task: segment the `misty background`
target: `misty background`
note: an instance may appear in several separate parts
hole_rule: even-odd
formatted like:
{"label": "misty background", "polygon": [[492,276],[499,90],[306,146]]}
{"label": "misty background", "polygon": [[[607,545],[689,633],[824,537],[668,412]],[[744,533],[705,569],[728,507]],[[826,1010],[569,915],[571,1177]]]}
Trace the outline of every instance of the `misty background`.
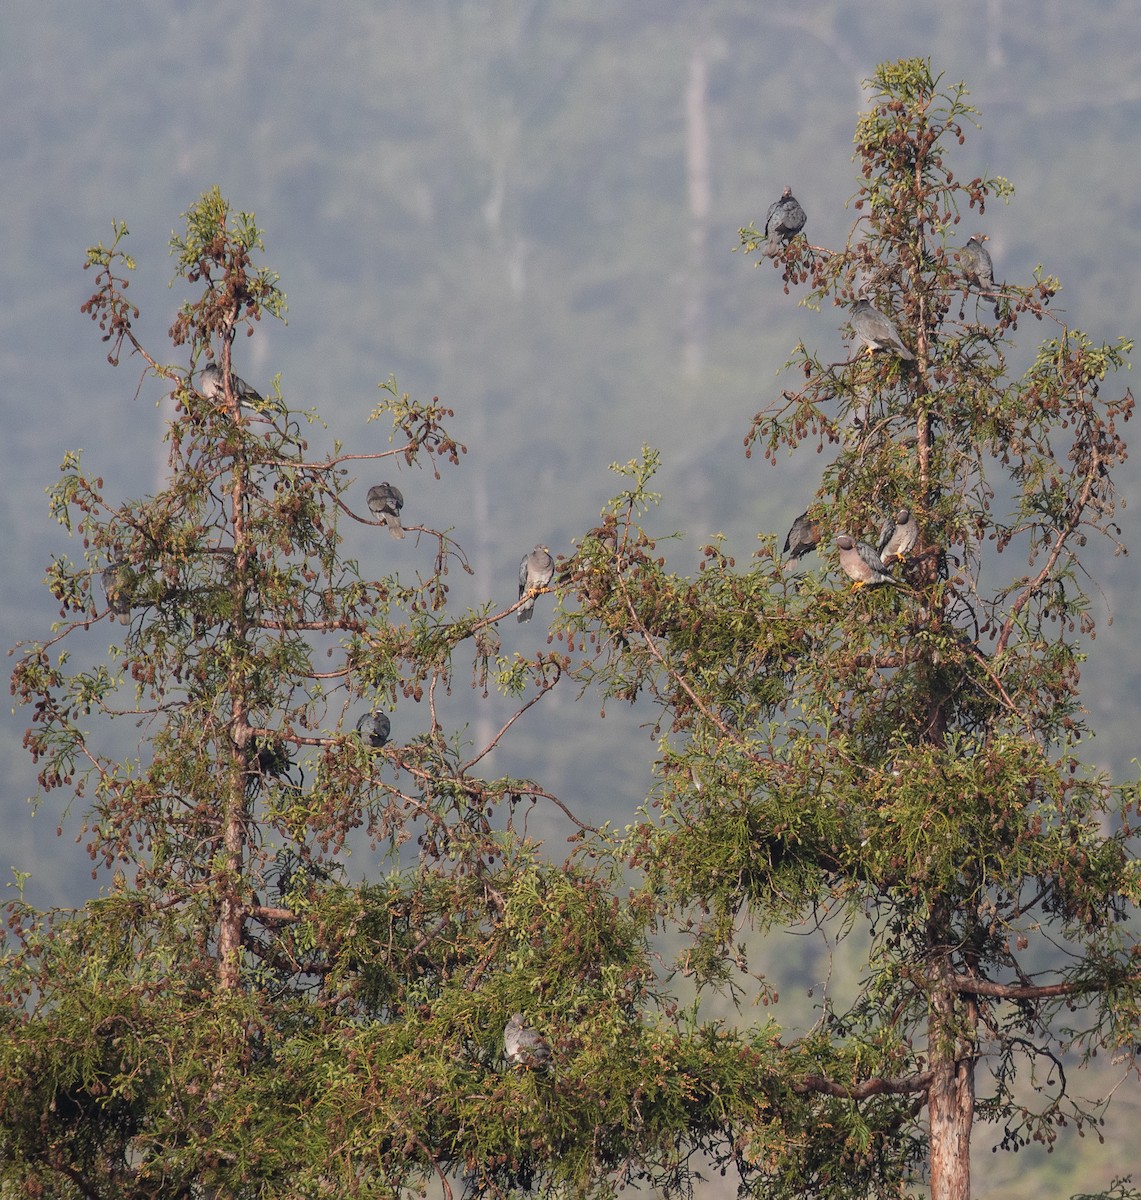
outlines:
{"label": "misty background", "polygon": [[[449,428],[469,453],[437,482],[428,470],[382,469],[405,492],[405,522],[453,529],[476,573],[452,579],[455,607],[514,600],[519,557],[538,541],[566,555],[621,485],[608,466],[660,448],[662,505],[645,520],[681,572],[696,570],[698,548],[718,533],[744,570],[764,533],[778,540],[812,497],[822,464],[808,448],[773,467],[742,448],[751,418],[780,392],[780,370],[798,341],[843,358],[843,311],[802,309],[770,265],[737,252],[739,226],[757,222],[788,183],[806,209],[813,244],[842,246],[856,218],[852,135],[876,64],[909,55],[928,56],[948,87],[965,80],[982,125],[947,160],[958,179],[994,172],[1014,182],[1015,198],[963,216],[955,241],[987,231],[997,279],[1026,283],[1039,263],[1063,283],[1056,310],[1098,340],[1131,336],[1141,327],[1136,270],[1141,232],[1141,43],[1137,0],[961,0],[960,4],[624,0],[313,4],[295,0],[177,0],[145,6],[120,0],[11,0],[0,17],[0,276],[0,402],[4,408],[0,642],[44,638],[58,612],[41,579],[53,553],[82,559],[82,548],[49,518],[45,494],[70,448],[122,498],[163,486],[168,387],[126,356],[112,369],[95,325],[79,309],[96,284],[82,268],[86,246],[111,242],[113,217],[127,221],[139,335],[160,361],[189,366],[165,337],[186,285],[170,286],[169,240],[190,204],[216,183],[233,208],[254,213],[289,301],[288,324],[266,320],[233,347],[235,370],[264,393],[278,374],[287,403],[321,413],[309,445],[365,452],[386,448],[387,425],[365,422],[390,374],[402,390],[456,409]],[[653,786],[652,710],[609,708],[560,686],[517,725],[486,770],[535,778],[588,821],[625,826]],[[1139,607],[1135,561],[1094,544],[1087,549],[1098,631],[1082,681],[1094,738],[1085,758],[1120,780],[1136,778]],[[0,869],[31,871],[27,894],[36,904],[76,904],[98,889],[76,837],[77,813],[56,832],[67,799],[55,792],[33,816],[34,766],[20,744],[29,716],[6,705],[0,730]],[[1084,1146],[998,1158],[990,1180],[975,1155],[978,1196],[1073,1192],[1141,1166],[1141,1149],[1111,1132],[1095,1179],[1078,1166]],[[375,573],[429,566],[433,546],[349,527],[346,550]],[[506,701],[469,692],[461,669],[447,718],[478,741],[510,714]],[[543,644],[552,600],[540,599],[532,625],[503,624],[503,651],[532,653]],[[1010,365],[1017,372],[1054,327],[1022,324]],[[562,858],[566,823],[536,810],[533,829]],[[1134,1080],[1121,1087],[1115,1129],[1135,1125],[1141,1094]],[[409,701],[392,713],[395,739],[419,731],[425,719]],[[102,623],[85,636],[101,655],[120,628]],[[1137,494],[1135,459],[1118,478],[1125,499]],[[350,865],[357,877],[384,866],[365,852]],[[377,474],[360,476],[358,507]],[[1129,544],[1131,508],[1118,515]],[[115,731],[129,754],[134,730]]]}

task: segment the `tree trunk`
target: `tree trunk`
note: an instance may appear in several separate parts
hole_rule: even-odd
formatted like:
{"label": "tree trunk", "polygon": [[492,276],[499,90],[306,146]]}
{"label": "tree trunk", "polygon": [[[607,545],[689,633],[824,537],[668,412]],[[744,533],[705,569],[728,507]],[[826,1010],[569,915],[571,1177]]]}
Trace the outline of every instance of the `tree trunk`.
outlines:
{"label": "tree trunk", "polygon": [[685,98],[686,128],[686,170],[690,228],[690,259],[683,325],[683,375],[690,380],[699,377],[704,365],[707,318],[705,259],[712,195],[710,138],[708,116],[708,66],[704,44],[700,39],[691,51]]}
{"label": "tree trunk", "polygon": [[953,1055],[935,1065],[935,1073],[928,1094],[930,1130],[930,1200],[970,1200],[970,1140],[974,1111],[974,1063],[970,1057],[957,1059]]}
{"label": "tree trunk", "polygon": [[[231,707],[229,735],[235,752],[228,769],[228,795],[223,818],[223,843],[224,873],[219,910],[218,978],[221,989],[233,991],[239,987],[241,943],[249,895],[243,886],[243,871],[246,843],[246,806],[244,758],[250,737],[245,680],[241,666],[235,661],[228,683]],[[247,631],[245,619],[250,551],[246,529],[245,502],[248,466],[243,454],[235,458],[230,488],[234,562],[232,581],[233,606],[236,622],[234,632],[243,639]],[[230,346],[227,340],[222,357],[225,378],[232,377]]]}
{"label": "tree trunk", "polygon": [[223,881],[219,915],[218,968],[219,986],[224,990],[236,990],[240,982],[240,962],[241,940],[245,917],[244,900],[239,890],[243,872],[245,809],[243,784],[240,778],[231,782],[230,796],[224,817],[223,840],[225,877]]}
{"label": "tree trunk", "polygon": [[953,968],[944,934],[948,925],[937,915],[932,922],[932,932],[940,931],[932,940],[933,967],[933,986],[928,1024],[928,1053],[933,1077],[928,1091],[930,1178],[930,1200],[970,1200],[970,1146],[975,1104],[973,1033],[975,1015],[973,1003],[965,1012],[959,1011],[958,996],[953,986]]}

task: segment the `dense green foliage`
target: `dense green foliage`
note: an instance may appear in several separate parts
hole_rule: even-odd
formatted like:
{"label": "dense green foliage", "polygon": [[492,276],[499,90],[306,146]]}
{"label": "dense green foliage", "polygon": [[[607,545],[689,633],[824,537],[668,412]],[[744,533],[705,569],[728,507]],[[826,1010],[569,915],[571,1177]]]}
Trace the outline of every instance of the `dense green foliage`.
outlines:
{"label": "dense green foliage", "polygon": [[[762,1031],[751,1044],[688,1028],[660,990],[647,943],[654,908],[638,895],[621,904],[611,855],[598,845],[582,865],[546,866],[524,831],[527,809],[543,792],[527,780],[479,778],[482,757],[441,725],[436,700],[454,685],[456,648],[467,646],[477,687],[494,675],[525,711],[561,677],[563,657],[540,652],[530,661],[500,654],[496,624],[516,608],[448,616],[448,572],[466,563],[446,533],[407,526],[437,544],[433,570],[408,584],[397,573],[371,580],[341,551],[345,521],[367,521],[355,472],[388,464],[457,464],[463,449],[446,432],[447,409],[413,402],[388,385],[374,415],[391,419],[393,448],[370,454],[311,454],[300,418],[278,394],[241,406],[236,383],[211,396],[199,370],[213,357],[228,378],[235,334],[283,308],[275,274],[255,263],[263,245],[250,217],[230,210],[215,189],[189,211],[186,235],[173,241],[179,272],[202,291],[179,312],[171,337],[190,351],[191,371],[155,361],[134,333],[122,239],[90,251],[98,288],[87,306],[116,359],[128,344],[174,385],[168,486],[152,498],[118,503],[69,455],[52,496],[53,513],[82,539],[85,561],[56,560],[48,578],[64,618],[51,640],[24,648],[12,688],[35,712],[28,740],[46,794],[64,788],[86,805],[87,853],[116,871],[112,894],[71,915],[11,906],[12,951],[4,963],[5,1021],[12,1034],[0,1051],[5,1178],[49,1193],[320,1194],[325,1188],[383,1196],[436,1175],[465,1175],[471,1188],[504,1188],[529,1180],[590,1190],[633,1174],[680,1182],[694,1144],[724,1151],[726,1112],[747,1125],[766,1121],[775,1041]],[[550,1076],[506,1073],[501,1047],[504,1018],[515,1009],[540,1013],[560,1063]],[[346,838],[362,828],[376,846],[415,847],[414,864],[380,883],[349,887],[339,861]],[[428,731],[378,748],[357,732],[358,713],[394,708],[399,699],[425,704]],[[74,669],[66,650],[95,621],[124,622],[119,668]],[[137,759],[121,762],[97,749],[105,718],[137,720],[143,731]],[[638,1092],[624,1086],[637,1062]]]}
{"label": "dense green foliage", "polygon": [[[915,363],[884,351],[830,363],[801,345],[789,366],[793,384],[755,420],[748,440],[769,458],[807,444],[838,446],[809,509],[831,570],[794,574],[772,551],[743,575],[712,545],[695,580],[669,573],[635,522],[645,501],[646,470],[613,511],[621,570],[591,575],[590,605],[567,620],[573,629],[608,633],[606,660],[588,673],[615,697],[648,690],[664,710],[660,787],[625,847],[659,901],[693,932],[683,963],[711,983],[740,983],[759,971],[738,946],[743,918],[766,927],[838,913],[866,925],[871,945],[867,974],[852,1008],[825,1014],[814,1045],[822,1075],[866,1095],[895,1095],[881,1124],[863,1130],[868,1148],[894,1147],[899,1170],[923,1133],[911,1098],[922,1097],[935,1194],[957,1195],[952,1175],[975,1116],[1001,1124],[1008,1147],[1053,1137],[1056,1123],[1097,1119],[1058,1079],[1029,1104],[1013,1090],[1022,1065],[1054,1065],[1061,1050],[1094,1053],[1104,1044],[1132,1054],[1137,1024],[1135,789],[1119,790],[1077,758],[1086,727],[1078,693],[1083,637],[1093,629],[1080,559],[1091,534],[1117,539],[1113,472],[1126,455],[1120,427],[1132,416],[1133,397],[1103,398],[1107,376],[1126,363],[1130,343],[1100,344],[1050,314],[1058,283],[1045,276],[980,293],[965,280],[957,254],[991,197],[1010,191],[1005,180],[955,180],[949,156],[973,116],[961,88],[943,91],[925,63],[907,59],[877,73],[875,105],[856,130],[862,177],[852,238],[840,252],[793,240],[777,261],[789,289],[807,285],[806,307],[845,316],[845,306],[866,295],[900,327]],[[921,540],[895,571],[896,584],[852,592],[836,583],[834,536],[845,529],[874,544],[884,516],[906,505],[919,520]],[[1026,375],[1010,380],[1004,363],[1011,331],[1030,318],[1053,327]],[[741,231],[746,250],[760,247],[757,228]]]}
{"label": "dense green foliage", "polygon": [[[51,640],[24,647],[12,688],[33,711],[28,739],[45,793],[62,790],[83,804],[88,854],[116,871],[109,894],[72,914],[10,905],[0,1064],[0,1181],[42,1195],[387,1195],[430,1184],[498,1195],[517,1188],[605,1195],[632,1179],[684,1194],[707,1159],[759,1196],[899,1195],[929,1174],[937,1198],[963,1195],[975,1118],[1004,1122],[1012,1147],[1084,1112],[1059,1083],[1031,1110],[1012,1089],[1024,1061],[1106,1046],[1132,1053],[1137,1023],[1135,797],[1081,765],[1078,672],[1090,623],[1079,554],[1091,532],[1115,537],[1113,477],[1133,399],[1099,395],[1129,344],[1100,345],[1052,318],[1053,279],[972,292],[957,265],[958,220],[1009,188],[999,179],[958,184],[946,163],[972,114],[961,88],[944,90],[923,61],[883,66],[857,133],[859,217],[847,246],[834,251],[794,238],[772,263],[813,310],[866,293],[896,321],[916,361],[880,351],[829,364],[801,343],[780,403],[754,420],[747,441],[767,454],[834,446],[811,507],[824,567],[795,574],[770,545],[746,571],[711,544],[692,579],[670,569],[648,530],[655,453],[620,468],[625,486],[557,575],[556,649],[504,654],[499,626],[518,606],[451,611],[449,573],[468,562],[447,531],[408,525],[436,547],[430,571],[371,574],[343,551],[346,525],[373,523],[362,494],[385,464],[443,470],[462,459],[446,407],[415,402],[387,384],[372,418],[391,422],[391,448],[360,454],[308,446],[316,420],[277,392],[244,407],[233,383],[209,396],[199,371],[211,359],[229,376],[236,336],[284,305],[253,220],[207,192],[172,243],[179,277],[198,289],[170,330],[190,366],[151,357],[125,299],[123,235],[89,253],[97,288],[88,306],[116,357],[129,344],[173,387],[167,485],[145,500],[119,502],[70,455],[52,495],[53,512],[83,542],[84,562],[58,558],[48,576],[62,619]],[[579,832],[566,863],[547,862],[525,830],[528,806],[559,803],[538,781],[481,777],[480,766],[534,702],[575,683],[610,705],[648,695],[660,713],[658,782],[640,819],[619,838],[562,808]],[[725,1029],[684,1011],[651,946],[662,931],[686,936],[681,966],[700,986],[767,995],[763,972],[740,942],[747,920],[768,929],[835,914],[866,927],[871,951],[855,1003],[794,1038],[770,1022]],[[835,532],[874,538],[883,516],[903,504],[916,512],[922,537],[885,586],[853,591],[834,566]],[[446,727],[439,704],[469,668],[476,689],[497,685],[517,707],[476,747]],[[518,1009],[551,1041],[550,1069],[510,1070],[502,1054],[502,1025]],[[358,717],[400,702],[423,706],[425,731],[374,747],[357,730]],[[361,885],[347,878],[340,851],[358,831],[393,853],[391,874]],[[1003,358],[1011,330],[1031,318],[1055,325],[1029,372],[1010,381]],[[70,648],[118,615],[125,638],[116,665],[75,666]],[[125,761],[100,749],[106,719],[138,723],[138,757]]]}

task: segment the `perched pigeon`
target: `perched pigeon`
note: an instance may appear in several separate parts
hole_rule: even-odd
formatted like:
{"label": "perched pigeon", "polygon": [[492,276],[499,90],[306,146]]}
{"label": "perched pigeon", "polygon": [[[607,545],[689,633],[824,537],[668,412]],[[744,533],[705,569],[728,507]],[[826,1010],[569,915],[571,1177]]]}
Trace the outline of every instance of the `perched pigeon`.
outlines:
{"label": "perched pigeon", "polygon": [[987,234],[979,233],[972,236],[959,253],[959,261],[965,281],[984,292],[993,291],[994,287],[992,258],[983,243],[989,240]]}
{"label": "perched pigeon", "polygon": [[383,481],[381,484],[370,487],[367,497],[368,506],[372,512],[389,531],[394,538],[402,539],[405,535],[399,516],[404,502],[402,494],[395,486]]}
{"label": "perched pigeon", "polygon": [[605,550],[612,554],[617,550],[617,543],[616,528],[612,525],[601,525],[587,531],[586,536],[593,538],[600,543]]}
{"label": "perched pigeon", "polygon": [[863,342],[870,354],[876,350],[883,349],[894,351],[901,359],[912,361],[914,356],[903,343],[898,330],[893,322],[866,300],[861,299],[854,305],[849,323],[856,337]]}
{"label": "perched pigeon", "polygon": [[113,563],[102,571],[101,578],[109,609],[116,614],[120,623],[124,625],[131,625],[131,600],[129,574],[125,564]]}
{"label": "perched pigeon", "polygon": [[887,573],[879,556],[871,546],[863,542],[858,542],[845,532],[836,538],[836,544],[840,551],[840,566],[854,582],[854,588],[889,583],[895,584],[895,580]]}
{"label": "perched pigeon", "polygon": [[389,716],[380,710],[374,710],[363,715],[356,723],[356,728],[372,749],[380,749],[388,742],[391,731],[391,724]]}
{"label": "perched pigeon", "polygon": [[790,558],[799,559],[808,553],[816,549],[820,540],[820,530],[814,521],[810,520],[806,512],[796,518],[786,537],[783,548],[783,553]]}
{"label": "perched pigeon", "polygon": [[[226,398],[222,370],[216,363],[209,363],[202,370],[198,387],[199,393],[207,399],[222,401]],[[246,382],[235,374],[231,373],[230,380],[233,394],[240,404],[251,406],[265,405],[264,398]]]}
{"label": "perched pigeon", "polygon": [[887,519],[882,526],[877,549],[881,559],[885,564],[892,559],[904,559],[917,543],[919,532],[917,523],[910,509],[903,507],[898,510],[893,517]]}
{"label": "perched pigeon", "polygon": [[781,198],[773,203],[768,210],[764,231],[767,241],[763,254],[768,257],[774,257],[781,245],[789,241],[802,230],[806,222],[806,215],[802,207],[792,194],[791,188],[786,186],[783,190]]}
{"label": "perched pigeon", "polygon": [[516,619],[520,622],[529,621],[533,614],[535,597],[547,588],[554,576],[554,562],[548,548],[541,543],[521,559],[519,571],[519,598],[529,597],[518,611]]}
{"label": "perched pigeon", "polygon": [[507,1060],[511,1065],[525,1068],[529,1067],[533,1068],[547,1063],[551,1056],[551,1049],[545,1038],[533,1028],[525,1024],[522,1013],[516,1011],[507,1023],[504,1030],[504,1043]]}
{"label": "perched pigeon", "polygon": [[272,777],[288,779],[292,763],[285,744],[279,741],[273,741],[254,747],[249,747],[249,762],[246,773],[246,786],[248,794],[253,795]]}
{"label": "perched pigeon", "polygon": [[285,743],[278,741],[272,741],[258,746],[254,760],[258,772],[264,775],[286,775],[291,767],[291,760]]}

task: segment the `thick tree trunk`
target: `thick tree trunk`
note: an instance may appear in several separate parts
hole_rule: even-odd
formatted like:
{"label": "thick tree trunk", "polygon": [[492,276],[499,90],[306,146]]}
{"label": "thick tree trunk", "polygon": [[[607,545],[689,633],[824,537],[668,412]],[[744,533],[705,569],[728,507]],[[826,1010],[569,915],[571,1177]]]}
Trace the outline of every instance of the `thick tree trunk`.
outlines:
{"label": "thick tree trunk", "polygon": [[928,1092],[930,1175],[930,1200],[970,1200],[970,1147],[975,1105],[973,1028],[976,1017],[973,1001],[964,1011],[954,985],[954,969],[947,946],[947,924],[938,913],[931,923],[931,945],[933,973],[930,1015],[928,1022],[928,1049],[932,1078]]}
{"label": "thick tree trunk", "polygon": [[930,1200],[970,1200],[970,1142],[974,1113],[974,1060],[967,1056],[956,1058],[953,1054],[935,1064],[934,1076],[928,1094],[930,1130]]}

